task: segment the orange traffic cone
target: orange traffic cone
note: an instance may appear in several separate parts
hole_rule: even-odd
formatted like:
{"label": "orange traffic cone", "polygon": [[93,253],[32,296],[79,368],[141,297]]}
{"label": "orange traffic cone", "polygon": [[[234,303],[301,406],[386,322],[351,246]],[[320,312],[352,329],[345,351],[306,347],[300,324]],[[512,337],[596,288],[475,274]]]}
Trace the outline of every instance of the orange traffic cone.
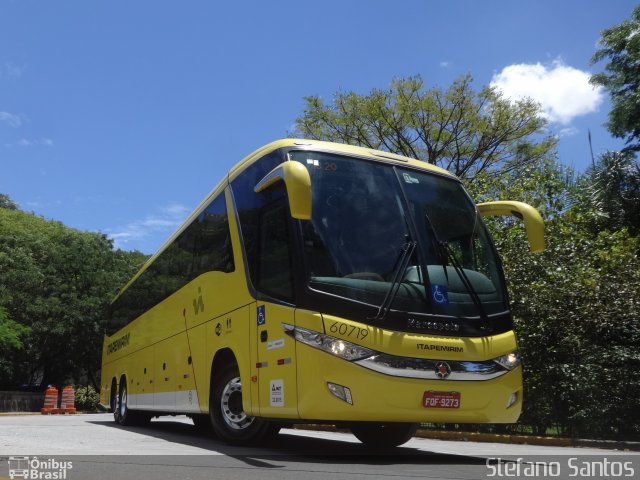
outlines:
{"label": "orange traffic cone", "polygon": [[43,408],[41,410],[41,414],[55,414],[59,413],[59,409],[57,408],[58,400],[58,389],[54,386],[49,386],[45,394],[45,399]]}
{"label": "orange traffic cone", "polygon": [[61,401],[60,413],[71,414],[76,414],[75,401],[75,391],[73,386],[67,386],[63,389]]}

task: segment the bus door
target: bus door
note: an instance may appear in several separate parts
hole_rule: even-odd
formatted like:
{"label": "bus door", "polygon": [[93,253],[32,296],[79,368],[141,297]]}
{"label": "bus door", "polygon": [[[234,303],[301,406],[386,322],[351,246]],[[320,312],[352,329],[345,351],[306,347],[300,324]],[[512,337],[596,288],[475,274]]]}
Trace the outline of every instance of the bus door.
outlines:
{"label": "bus door", "polygon": [[286,334],[282,324],[294,325],[294,317],[295,311],[292,307],[257,301],[255,322],[257,329],[257,356],[256,367],[259,390],[259,415],[269,417],[298,416],[297,401],[297,384],[295,354],[295,340]]}
{"label": "bus door", "polygon": [[259,415],[274,417],[297,417],[297,398],[295,348],[295,341],[285,333],[284,325],[294,325],[295,308],[292,306],[294,285],[292,267],[292,236],[288,202],[284,189],[272,189],[264,193],[264,203],[258,212],[257,257],[254,273],[255,287],[260,294],[255,309],[255,341],[257,345],[256,375],[258,379],[258,393]]}

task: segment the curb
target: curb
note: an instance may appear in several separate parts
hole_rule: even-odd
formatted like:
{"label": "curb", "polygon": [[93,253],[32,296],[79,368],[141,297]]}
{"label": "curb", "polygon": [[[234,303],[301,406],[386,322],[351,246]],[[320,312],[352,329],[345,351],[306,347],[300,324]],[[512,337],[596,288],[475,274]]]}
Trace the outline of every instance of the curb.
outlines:
{"label": "curb", "polygon": [[550,446],[567,447],[576,446],[572,438],[534,436],[520,435],[497,434],[470,432],[460,432],[438,431],[419,429],[416,434],[417,437],[442,440],[483,442],[492,443],[517,444],[524,444],[546,446]]}
{"label": "curb", "polygon": [[0,416],[23,416],[36,415],[40,415],[40,412],[0,412]]}
{"label": "curb", "polygon": [[[605,449],[628,451],[640,451],[640,442],[607,440],[577,439],[562,437],[549,437],[522,435],[494,434],[487,433],[465,432],[437,431],[431,430],[419,429],[415,436],[421,438],[450,441],[464,441],[511,444],[565,447],[579,447]],[[331,425],[294,424],[293,428],[298,429],[335,432],[338,431],[344,431],[348,432],[348,429],[341,429]]]}

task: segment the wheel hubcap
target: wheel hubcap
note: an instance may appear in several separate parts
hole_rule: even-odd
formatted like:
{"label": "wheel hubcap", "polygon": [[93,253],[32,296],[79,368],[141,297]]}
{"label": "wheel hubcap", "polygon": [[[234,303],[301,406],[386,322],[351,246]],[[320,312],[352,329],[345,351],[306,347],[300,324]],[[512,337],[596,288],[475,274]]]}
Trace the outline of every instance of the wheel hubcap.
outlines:
{"label": "wheel hubcap", "polygon": [[126,413],[127,397],[127,392],[125,387],[122,391],[121,395],[119,408],[120,410],[120,417],[124,417]]}
{"label": "wheel hubcap", "polygon": [[246,415],[242,408],[242,398],[240,378],[236,376],[226,384],[222,392],[221,405],[222,416],[226,424],[231,428],[235,430],[241,430],[246,428],[253,422],[254,418]]}

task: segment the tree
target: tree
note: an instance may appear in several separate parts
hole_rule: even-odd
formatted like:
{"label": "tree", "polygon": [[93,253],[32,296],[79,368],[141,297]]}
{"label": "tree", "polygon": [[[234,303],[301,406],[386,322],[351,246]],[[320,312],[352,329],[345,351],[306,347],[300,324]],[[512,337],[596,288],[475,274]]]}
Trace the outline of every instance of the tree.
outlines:
{"label": "tree", "polygon": [[10,375],[12,371],[12,366],[11,357],[12,353],[23,348],[23,337],[27,335],[29,330],[26,326],[21,325],[9,318],[8,314],[5,308],[0,305],[0,378]]}
{"label": "tree", "polygon": [[618,224],[602,224],[580,177],[573,182],[573,173],[549,160],[518,174],[514,173],[498,177],[478,178],[471,188],[485,200],[506,198],[528,202],[536,206],[545,219],[546,251],[538,255],[529,254],[521,226],[512,221],[491,218],[487,220],[503,262],[520,346],[524,360],[524,407],[520,423],[534,427],[537,433],[544,434],[548,427],[555,427],[566,435],[609,436],[637,436],[640,432],[640,399],[636,393],[640,382],[640,357],[636,351],[640,340],[640,259],[637,254],[640,248],[640,239]]}
{"label": "tree", "polygon": [[610,132],[616,137],[626,139],[627,150],[635,152],[640,150],[640,70],[639,66],[640,62],[640,5],[633,10],[632,18],[618,25],[603,31],[599,42],[601,46],[592,57],[592,64],[605,59],[609,60],[605,67],[605,72],[593,75],[590,80],[592,84],[601,86],[608,90],[612,101],[612,107],[607,125]]}
{"label": "tree", "polygon": [[296,130],[293,135],[314,139],[334,141],[379,149],[415,158],[443,167],[461,178],[471,180],[481,172],[504,172],[521,169],[547,156],[555,149],[556,138],[543,136],[547,122],[541,117],[539,105],[531,100],[511,101],[502,97],[495,88],[487,87],[476,93],[472,88],[472,77],[467,75],[457,79],[447,91],[437,88],[425,90],[423,80],[419,77],[402,78],[393,81],[389,90],[374,89],[369,95],[360,95],[354,92],[336,92],[332,105],[327,105],[317,96],[306,96],[304,114],[296,120]]}
{"label": "tree", "polygon": [[10,210],[18,210],[18,204],[11,199],[8,195],[0,193],[0,208],[2,208]]}
{"label": "tree", "polygon": [[111,241],[101,234],[74,230],[58,222],[49,221],[35,215],[17,210],[0,209],[0,302],[11,319],[22,327],[22,349],[14,341],[9,355],[4,351],[2,356],[11,366],[0,373],[0,384],[4,386],[39,383],[58,383],[88,376],[90,381],[99,368],[107,308],[117,289],[136,271],[144,255],[113,250]]}
{"label": "tree", "polygon": [[633,235],[640,234],[640,166],[631,152],[620,152],[610,151],[601,155],[596,164],[587,170],[579,182],[580,190],[580,206],[584,209],[586,214],[585,219],[589,219],[591,228],[597,231],[605,229],[615,231],[627,227]]}

